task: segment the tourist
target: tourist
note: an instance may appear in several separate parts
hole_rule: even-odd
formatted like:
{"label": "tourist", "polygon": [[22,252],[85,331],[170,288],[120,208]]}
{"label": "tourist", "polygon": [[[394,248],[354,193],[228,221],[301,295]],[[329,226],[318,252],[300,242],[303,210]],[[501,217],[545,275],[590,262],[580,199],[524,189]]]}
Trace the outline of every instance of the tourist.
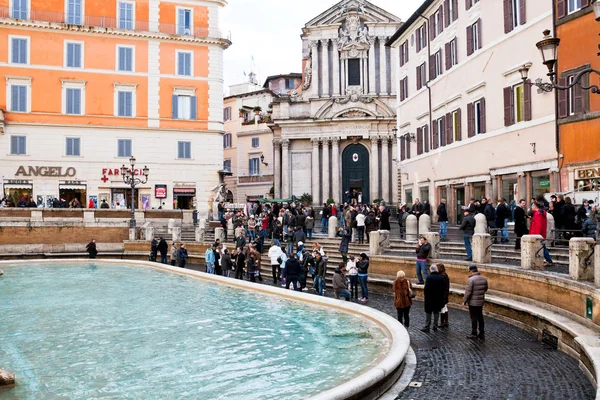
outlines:
{"label": "tourist", "polygon": [[361,292],[362,296],[359,300],[362,302],[366,302],[369,300],[368,291],[368,284],[367,286],[368,279],[369,257],[364,253],[360,253],[360,259],[357,263],[358,275],[358,280],[361,287]]}
{"label": "tourist", "polygon": [[404,219],[405,221],[406,208],[404,204],[400,204],[398,208],[397,219],[397,220],[399,227],[400,234],[400,238],[404,238]]}
{"label": "tourist", "polygon": [[421,236],[416,246],[416,275],[418,280],[418,284],[422,285],[425,283],[425,279],[428,277],[427,266],[427,260],[431,251],[431,246],[425,237]]}
{"label": "tourist", "polygon": [[444,279],[439,273],[437,266],[435,264],[430,267],[430,273],[426,280],[424,288],[424,305],[426,316],[426,324],[422,331],[428,333],[430,332],[432,320],[432,313],[433,315],[433,330],[437,332],[438,326],[439,313],[444,306],[444,291],[445,293],[444,284],[445,286]]}
{"label": "tourist", "polygon": [[290,253],[286,262],[285,269],[286,287],[288,290],[291,283],[295,291],[302,291],[301,287],[299,283],[300,277],[302,273],[302,268],[294,253]]}
{"label": "tourist", "polygon": [[275,219],[272,233],[272,237],[274,240],[278,240],[280,243],[283,239],[283,228],[280,221],[277,219]]}
{"label": "tourist", "polygon": [[258,280],[260,282],[264,281],[261,275],[261,267],[262,257],[261,253],[257,251],[257,250],[253,245],[249,245],[250,247],[250,254],[252,254],[254,258],[256,266],[255,276]]}
{"label": "tourist", "polygon": [[250,241],[254,241],[256,233],[256,226],[257,224],[254,215],[251,215],[247,225],[248,227],[248,233],[249,239]]}
{"label": "tourist", "polygon": [[236,250],[235,263],[235,279],[243,280],[243,276],[245,264],[246,262],[246,258],[242,250],[242,248],[237,248]]}
{"label": "tourist", "polygon": [[[471,322],[471,334],[467,336],[467,338],[485,340],[483,311],[483,307],[485,302],[485,295],[488,289],[488,284],[487,279],[480,274],[476,266],[469,266],[469,277],[462,304],[463,308],[468,305]],[[479,327],[479,334],[478,331],[478,325]]]}
{"label": "tourist", "polygon": [[565,197],[565,203],[561,210],[561,216],[563,228],[566,232],[565,232],[565,238],[568,240],[573,237],[576,230],[578,230],[577,225],[575,220],[576,214],[576,210],[574,206],[570,197]]}
{"label": "tourist", "polygon": [[592,238],[596,239],[597,221],[598,215],[594,209],[592,209],[589,216],[585,221],[582,226],[582,232],[585,237]]}
{"label": "tourist", "polygon": [[226,247],[223,251],[223,254],[221,258],[221,265],[223,273],[223,276],[228,277],[232,276],[231,275],[231,271],[234,269],[234,265],[230,255],[229,251]]}
{"label": "tourist", "polygon": [[350,282],[350,287],[351,297],[358,301],[358,270],[357,263],[361,260],[357,257],[350,257],[346,265],[346,270],[348,274]]}
{"label": "tourist", "polygon": [[347,301],[350,301],[351,295],[347,288],[348,284],[344,275],[345,263],[340,263],[338,267],[335,270],[333,278],[333,284],[332,284],[334,292],[338,298],[343,298]]}
{"label": "tourist", "polygon": [[542,244],[543,248],[543,253],[545,261],[544,266],[549,266],[553,264],[553,261],[550,255],[548,248],[546,247],[545,240],[547,236],[547,216],[546,212],[542,207],[542,206],[539,202],[535,202],[532,207],[533,215],[529,232],[530,235],[541,235],[544,239]]}
{"label": "tourist", "polygon": [[446,199],[442,199],[437,209],[438,221],[440,228],[439,235],[440,233],[440,240],[444,241],[447,240],[447,230],[448,216],[446,206]]}
{"label": "tourist", "polygon": [[298,249],[299,242],[300,243],[304,243],[306,240],[306,236],[302,228],[300,227],[296,227],[293,235],[293,239],[292,243],[296,243],[297,244],[296,249]]}
{"label": "tourist", "polygon": [[282,287],[288,287],[286,286],[285,269],[288,258],[287,255],[283,249],[284,245],[283,244],[281,245],[282,253],[279,260],[278,258],[278,262],[280,260],[280,265],[281,275],[280,273]]}
{"label": "tourist", "polygon": [[320,214],[321,214],[321,233],[326,233],[328,228],[328,221],[331,214],[330,208],[327,203],[323,203],[323,208]]}
{"label": "tourist", "polygon": [[174,241],[171,246],[170,253],[170,262],[171,266],[176,266],[177,264],[177,249],[176,244]]}
{"label": "tourist", "polygon": [[102,199],[100,207],[102,209],[109,209],[110,207],[106,200],[107,199]]}
{"label": "tourist", "polygon": [[271,262],[273,282],[276,286],[281,279],[281,268],[280,266],[281,262],[281,258],[280,258],[283,253],[279,241],[273,240],[270,247],[268,252],[268,256]]}
{"label": "tourist", "polygon": [[239,230],[238,233],[237,237],[235,239],[235,247],[238,248],[244,248],[245,244],[246,246],[246,241],[243,230]]}
{"label": "tourist", "polygon": [[256,253],[252,252],[250,252],[247,260],[247,271],[249,278],[250,282],[256,282],[257,268],[257,264],[255,259]]}
{"label": "tourist", "polygon": [[343,260],[344,265],[347,263],[348,259],[347,255],[348,251],[349,243],[351,240],[352,235],[349,231],[349,228],[338,228],[337,236],[341,237],[341,240],[339,248],[339,252],[341,253]]}
{"label": "tourist", "polygon": [[157,257],[158,249],[158,241],[156,237],[154,237],[151,242],[151,248],[150,257],[150,261],[155,262]]}
{"label": "tourist", "polygon": [[358,239],[358,243],[360,244],[364,244],[365,223],[366,217],[364,213],[363,212],[359,212],[356,216],[357,233]]}
{"label": "tourist", "polygon": [[312,235],[314,227],[314,219],[310,214],[306,216],[305,223],[305,230],[309,240],[312,240]]}
{"label": "tourist", "polygon": [[256,238],[254,242],[258,252],[262,254],[264,250],[264,240],[268,238],[268,234],[266,230],[262,229],[262,225],[257,225],[256,236]]}
{"label": "tourist", "polygon": [[214,244],[210,247],[208,247],[205,253],[205,255],[206,273],[210,274],[214,274],[215,272],[214,267],[215,263],[215,259],[214,250],[216,247]]}
{"label": "tourist", "polygon": [[377,221],[375,213],[373,210],[369,210],[365,219],[365,225],[366,237],[367,243],[369,243],[370,237],[370,233],[377,230]]}
{"label": "tourist", "polygon": [[383,202],[379,207],[380,216],[379,217],[379,230],[385,230],[389,231],[391,230],[390,221],[390,212],[388,208],[387,208]]}
{"label": "tourist", "polygon": [[397,276],[393,284],[394,298],[394,305],[397,311],[397,315],[398,321],[408,329],[409,328],[410,320],[409,315],[412,304],[412,300],[415,296],[413,291],[411,282],[407,279],[405,279],[405,272],[401,270],[397,272]]}
{"label": "tourist", "polygon": [[521,237],[528,234],[527,222],[527,218],[525,210],[526,205],[526,201],[522,198],[517,205],[514,211],[514,231],[517,237],[515,243],[515,249],[520,251],[521,247]]}
{"label": "tourist", "polygon": [[448,314],[448,309],[450,286],[450,280],[448,275],[446,271],[445,265],[442,263],[437,264],[439,274],[443,277],[444,281],[444,306],[441,311],[440,316],[440,327],[449,327]]}
{"label": "tourist", "polygon": [[323,256],[325,256],[325,252],[323,251],[322,247],[318,242],[314,242],[312,248],[313,252],[317,251],[318,252]]}
{"label": "tourist", "polygon": [[467,256],[465,261],[472,261],[472,247],[471,240],[474,234],[476,221],[473,215],[474,209],[470,208],[464,211],[464,218],[460,227],[463,232],[464,243],[466,251]]}
{"label": "tourist", "polygon": [[177,257],[179,263],[179,267],[181,268],[185,268],[188,256],[187,249],[185,248],[185,244],[182,243],[179,248],[178,250]]}
{"label": "tourist", "polygon": [[323,297],[326,285],[326,280],[325,280],[327,269],[327,261],[323,257],[320,252],[316,251],[313,254],[314,258],[315,268],[314,285],[313,285],[319,295]]}
{"label": "tourist", "polygon": [[168,244],[164,238],[165,237],[160,237],[160,240],[158,244],[158,250],[161,256],[161,263],[163,264],[167,264],[168,246]]}
{"label": "tourist", "polygon": [[506,204],[506,200],[503,198],[498,201],[495,213],[496,217],[495,224],[498,229],[497,233],[500,232],[501,239],[501,243],[509,243],[508,234],[508,230],[506,229],[509,221],[509,218],[511,214]]}
{"label": "tourist", "polygon": [[93,239],[87,244],[86,248],[86,252],[87,250],[90,259],[95,259],[98,253],[95,239]]}

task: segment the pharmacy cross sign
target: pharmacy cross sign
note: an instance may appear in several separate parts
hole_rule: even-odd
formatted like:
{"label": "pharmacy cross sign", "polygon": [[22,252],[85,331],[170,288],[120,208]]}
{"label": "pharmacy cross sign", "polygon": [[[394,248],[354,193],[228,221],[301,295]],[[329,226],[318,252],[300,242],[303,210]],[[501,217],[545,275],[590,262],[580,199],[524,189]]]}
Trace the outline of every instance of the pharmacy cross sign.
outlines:
{"label": "pharmacy cross sign", "polygon": [[105,175],[102,175],[104,176],[100,179],[105,183],[110,179]]}

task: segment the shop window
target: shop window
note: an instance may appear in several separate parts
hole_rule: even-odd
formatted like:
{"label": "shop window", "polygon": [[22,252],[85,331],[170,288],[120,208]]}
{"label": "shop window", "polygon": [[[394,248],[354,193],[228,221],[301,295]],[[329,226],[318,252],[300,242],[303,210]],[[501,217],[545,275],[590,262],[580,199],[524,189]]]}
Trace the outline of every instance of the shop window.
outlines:
{"label": "shop window", "polygon": [[81,142],[80,138],[66,138],[66,156],[79,156],[81,155],[80,142]]}
{"label": "shop window", "polygon": [[197,100],[195,96],[183,95],[179,95],[175,94],[172,98],[172,119],[192,120],[196,120],[197,116]]}
{"label": "shop window", "polygon": [[82,25],[83,9],[82,4],[83,0],[68,0],[67,7],[67,24]]}
{"label": "shop window", "polygon": [[258,148],[259,146],[259,139],[257,136],[256,138],[252,138],[252,147],[254,148]]}
{"label": "shop window", "polygon": [[12,155],[26,155],[26,136],[11,136],[11,150],[10,150]]}
{"label": "shop window", "polygon": [[130,46],[117,46],[117,70],[125,72],[134,72],[134,47]]}
{"label": "shop window", "polygon": [[66,42],[66,55],[65,66],[71,68],[83,68],[83,43]]}
{"label": "shop window", "polygon": [[191,9],[183,8],[177,8],[177,34],[182,35],[192,35],[192,22],[193,18]]}
{"label": "shop window", "polygon": [[408,205],[412,205],[413,201],[413,196],[412,189],[407,189],[406,188],[404,197],[405,197],[404,203],[405,203]]}
{"label": "shop window", "polygon": [[421,203],[424,203],[425,201],[429,202],[429,187],[421,187],[420,190],[420,199]]}
{"label": "shop window", "polygon": [[191,142],[185,141],[179,141],[178,144],[178,158],[181,159],[191,159]]}
{"label": "shop window", "polygon": [[348,59],[348,86],[361,86],[361,81],[360,74],[361,76],[360,65],[360,59]]}
{"label": "shop window", "polygon": [[131,157],[132,155],[132,140],[130,139],[119,139],[118,142],[118,152],[117,156],[120,157]]}
{"label": "shop window", "polygon": [[134,3],[127,1],[119,1],[118,6],[118,29],[134,30]]}
{"label": "shop window", "polygon": [[258,158],[250,158],[249,161],[249,175],[251,176],[255,176],[260,175],[260,159]]}
{"label": "shop window", "polygon": [[19,19],[29,19],[29,5],[28,7],[29,0],[12,0],[12,18]]}
{"label": "shop window", "polygon": [[10,51],[11,57],[11,63],[16,64],[28,64],[29,54],[29,38],[19,37],[11,37],[10,41],[11,47]]}
{"label": "shop window", "polygon": [[177,75],[184,76],[192,76],[192,72],[193,68],[192,67],[193,53],[185,51],[177,51]]}

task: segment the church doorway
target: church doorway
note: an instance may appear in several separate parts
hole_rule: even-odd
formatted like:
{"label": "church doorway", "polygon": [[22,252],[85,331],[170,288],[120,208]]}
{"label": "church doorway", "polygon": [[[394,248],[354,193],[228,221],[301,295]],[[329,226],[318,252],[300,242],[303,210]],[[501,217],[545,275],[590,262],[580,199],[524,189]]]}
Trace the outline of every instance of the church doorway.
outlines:
{"label": "church doorway", "polygon": [[366,147],[360,144],[351,144],[344,149],[342,156],[342,170],[343,202],[348,200],[348,193],[355,194],[353,197],[359,197],[361,203],[369,204],[370,200],[369,162],[369,153]]}

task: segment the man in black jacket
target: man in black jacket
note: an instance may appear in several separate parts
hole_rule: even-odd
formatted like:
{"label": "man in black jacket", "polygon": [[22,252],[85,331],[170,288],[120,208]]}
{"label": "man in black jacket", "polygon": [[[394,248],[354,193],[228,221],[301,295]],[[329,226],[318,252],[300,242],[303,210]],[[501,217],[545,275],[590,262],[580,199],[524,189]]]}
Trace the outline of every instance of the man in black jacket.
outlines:
{"label": "man in black jacket", "polygon": [[427,241],[426,237],[421,237],[418,244],[416,246],[416,273],[418,280],[418,284],[424,284],[424,278],[426,279],[428,277],[427,266],[427,260],[429,256],[431,249],[431,245]]}
{"label": "man in black jacket", "polygon": [[493,237],[495,244],[496,240],[496,213],[491,201],[483,197],[482,202],[483,215],[485,215],[490,235]]}
{"label": "man in black jacket", "polygon": [[444,278],[439,273],[436,265],[431,265],[430,270],[431,274],[426,279],[424,290],[424,304],[426,315],[426,326],[421,330],[429,334],[431,325],[431,318],[433,312],[433,330],[437,331],[438,327],[439,313],[444,306],[445,284]]}
{"label": "man in black jacket", "polygon": [[498,203],[496,210],[496,228],[500,228],[495,232],[500,233],[501,237],[501,243],[508,243],[509,239],[508,238],[508,232],[506,229],[508,222],[510,218],[510,212],[505,199],[501,199]]}
{"label": "man in black jacket", "polygon": [[464,242],[467,255],[466,261],[472,261],[472,251],[471,240],[474,234],[475,226],[475,219],[471,210],[466,210],[464,214],[465,216],[462,223],[460,228],[463,232],[464,238]]}
{"label": "man in black jacket", "polygon": [[446,199],[442,199],[437,209],[438,220],[440,227],[440,240],[443,240],[441,241],[447,240],[447,226],[448,218],[446,206]]}
{"label": "man in black jacket", "polygon": [[285,265],[286,288],[289,289],[290,283],[293,283],[294,291],[302,291],[302,289],[299,281],[303,272],[302,267],[296,257],[294,253],[290,253]]}
{"label": "man in black jacket", "polygon": [[158,244],[158,250],[161,256],[161,263],[163,264],[167,264],[168,244],[164,238],[165,237],[160,237],[160,240]]}
{"label": "man in black jacket", "polygon": [[322,233],[326,233],[328,228],[328,221],[331,214],[330,206],[326,205],[328,204],[324,202],[321,217],[321,231]]}
{"label": "man in black jacket", "polygon": [[526,217],[526,210],[525,212],[526,203],[524,199],[520,199],[519,204],[515,207],[514,214],[514,221],[515,223],[514,227],[514,231],[517,237],[516,239],[515,248],[517,250],[521,249],[521,236],[528,234],[528,231]]}

